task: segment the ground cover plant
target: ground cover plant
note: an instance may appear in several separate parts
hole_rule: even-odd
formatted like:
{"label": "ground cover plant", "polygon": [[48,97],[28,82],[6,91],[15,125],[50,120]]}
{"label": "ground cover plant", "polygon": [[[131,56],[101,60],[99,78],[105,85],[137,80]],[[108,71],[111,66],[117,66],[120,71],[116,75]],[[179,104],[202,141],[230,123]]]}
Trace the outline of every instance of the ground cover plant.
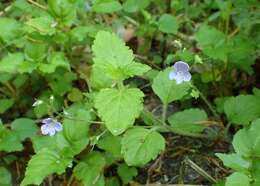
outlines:
{"label": "ground cover plant", "polygon": [[16,185],[77,186],[170,185],[260,186],[260,65],[259,61],[260,45],[260,3],[256,0],[12,0],[1,0],[0,5],[0,186]]}

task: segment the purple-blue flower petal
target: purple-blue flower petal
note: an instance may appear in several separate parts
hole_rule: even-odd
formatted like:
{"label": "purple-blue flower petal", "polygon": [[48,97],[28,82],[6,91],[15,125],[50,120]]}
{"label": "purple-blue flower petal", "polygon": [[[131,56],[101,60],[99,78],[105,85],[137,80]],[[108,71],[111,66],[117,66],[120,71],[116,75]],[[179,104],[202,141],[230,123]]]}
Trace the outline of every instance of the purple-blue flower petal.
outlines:
{"label": "purple-blue flower petal", "polygon": [[176,79],[178,75],[176,71],[177,70],[172,70],[169,74],[169,79],[171,80],[175,80]]}
{"label": "purple-blue flower petal", "polygon": [[176,80],[176,84],[181,84],[183,81],[183,76],[177,76],[175,80]]}
{"label": "purple-blue flower petal", "polygon": [[61,123],[57,122],[56,122],[54,126],[55,130],[58,132],[62,131],[63,129],[63,127]]}
{"label": "purple-blue flower petal", "polygon": [[55,135],[56,132],[58,132],[62,131],[63,127],[61,123],[57,121],[52,118],[47,118],[43,120],[42,121],[43,125],[41,127],[41,131],[43,135],[47,135],[51,136]]}
{"label": "purple-blue flower petal", "polygon": [[187,71],[188,72],[184,72],[183,75],[183,80],[187,82],[191,80],[191,74]]}
{"label": "purple-blue flower petal", "polygon": [[51,118],[45,118],[47,119],[43,119],[42,122],[42,123],[47,124],[49,124],[53,122],[53,119]]}
{"label": "purple-blue flower petal", "polygon": [[189,69],[189,65],[186,63],[182,61],[179,61],[175,63],[173,67],[177,70],[175,71],[183,71],[181,72],[185,71],[188,71]]}
{"label": "purple-blue flower petal", "polygon": [[49,132],[49,128],[48,124],[45,124],[41,126],[41,132],[43,135],[47,135]]}
{"label": "purple-blue flower petal", "polygon": [[48,131],[49,136],[51,136],[55,135],[56,132],[54,127],[52,126],[50,127],[49,128],[49,133]]}

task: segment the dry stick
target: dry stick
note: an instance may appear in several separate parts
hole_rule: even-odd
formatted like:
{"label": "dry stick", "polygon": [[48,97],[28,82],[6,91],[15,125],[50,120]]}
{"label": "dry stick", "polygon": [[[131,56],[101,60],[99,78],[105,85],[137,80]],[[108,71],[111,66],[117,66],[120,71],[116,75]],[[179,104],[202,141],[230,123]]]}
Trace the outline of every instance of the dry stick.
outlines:
{"label": "dry stick", "polygon": [[157,159],[151,166],[148,170],[148,174],[147,178],[146,185],[149,185],[150,181],[150,177],[153,170],[155,170],[158,165],[160,165],[160,161],[162,160],[163,155],[162,153],[159,157],[158,159],[157,157]]}
{"label": "dry stick", "polygon": [[44,9],[42,10],[47,10],[47,6],[46,8],[45,6],[38,3],[32,0],[27,0],[28,2],[34,5],[39,8]]}
{"label": "dry stick", "polygon": [[215,179],[211,176],[205,171],[195,163],[193,161],[186,157],[185,159],[185,163],[187,164],[199,174],[211,182],[215,183],[217,182],[216,179]]}

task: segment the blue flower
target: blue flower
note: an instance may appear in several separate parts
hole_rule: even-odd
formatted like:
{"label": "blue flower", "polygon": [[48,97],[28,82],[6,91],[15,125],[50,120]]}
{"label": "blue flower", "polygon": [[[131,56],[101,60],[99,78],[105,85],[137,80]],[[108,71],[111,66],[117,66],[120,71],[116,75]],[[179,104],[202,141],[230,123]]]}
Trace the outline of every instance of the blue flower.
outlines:
{"label": "blue flower", "polygon": [[179,61],[174,64],[173,69],[169,74],[169,79],[171,80],[175,80],[177,84],[179,84],[183,82],[187,82],[191,80],[191,75],[189,71],[189,65],[186,63],[182,61]]}
{"label": "blue flower", "polygon": [[61,123],[51,118],[47,118],[43,120],[42,121],[43,125],[41,127],[41,132],[43,135],[47,135],[51,136],[55,135],[56,132],[59,132],[63,130],[63,127]]}
{"label": "blue flower", "polygon": [[85,4],[85,10],[86,12],[90,12],[92,8],[90,2],[86,1]]}

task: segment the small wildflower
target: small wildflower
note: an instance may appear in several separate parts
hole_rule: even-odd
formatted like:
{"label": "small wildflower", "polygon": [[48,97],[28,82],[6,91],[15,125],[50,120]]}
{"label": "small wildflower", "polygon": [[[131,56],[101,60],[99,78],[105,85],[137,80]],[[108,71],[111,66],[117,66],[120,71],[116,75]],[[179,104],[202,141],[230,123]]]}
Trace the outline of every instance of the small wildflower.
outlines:
{"label": "small wildflower", "polygon": [[44,103],[43,102],[42,100],[36,100],[33,104],[32,106],[35,107],[40,105]]}
{"label": "small wildflower", "polygon": [[191,75],[189,71],[189,65],[186,63],[182,61],[179,61],[174,64],[173,69],[169,74],[169,79],[171,80],[175,80],[177,84],[179,84],[183,82],[187,82],[191,80]]}
{"label": "small wildflower", "polygon": [[50,97],[51,102],[52,101],[54,100],[54,96],[52,94]]}
{"label": "small wildflower", "polygon": [[59,132],[63,130],[63,127],[60,122],[57,121],[51,118],[47,118],[43,120],[42,121],[43,125],[41,127],[41,132],[43,135],[47,135],[51,136],[55,135],[56,132]]}
{"label": "small wildflower", "polygon": [[86,12],[90,12],[92,8],[90,2],[86,1],[85,4],[85,10]]}

